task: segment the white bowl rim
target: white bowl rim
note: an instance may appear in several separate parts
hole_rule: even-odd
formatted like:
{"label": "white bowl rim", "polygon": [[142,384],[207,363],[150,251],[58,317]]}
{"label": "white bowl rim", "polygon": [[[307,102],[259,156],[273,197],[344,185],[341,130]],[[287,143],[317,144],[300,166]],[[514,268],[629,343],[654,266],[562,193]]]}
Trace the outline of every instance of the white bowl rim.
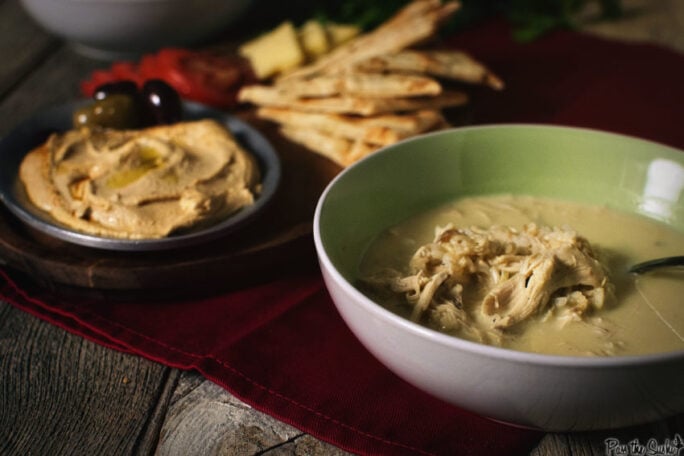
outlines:
{"label": "white bowl rim", "polygon": [[462,127],[455,127],[440,131],[422,134],[385,147],[349,166],[332,179],[322,193],[315,208],[313,226],[314,242],[319,261],[336,283],[343,287],[345,292],[353,296],[365,310],[381,318],[388,320],[390,324],[402,328],[415,336],[438,343],[440,345],[479,356],[524,364],[544,366],[556,366],[591,369],[612,367],[614,368],[665,363],[684,359],[684,350],[637,355],[595,356],[556,355],[527,352],[477,343],[439,332],[411,321],[394,313],[374,302],[347,281],[332,263],[321,240],[320,223],[322,207],[328,195],[337,182],[343,178],[349,170],[385,151],[403,143],[417,141],[425,137],[477,130],[505,128],[527,128],[554,129],[608,135],[645,142],[682,153],[683,151],[661,143],[633,136],[596,129],[536,123],[502,123]]}

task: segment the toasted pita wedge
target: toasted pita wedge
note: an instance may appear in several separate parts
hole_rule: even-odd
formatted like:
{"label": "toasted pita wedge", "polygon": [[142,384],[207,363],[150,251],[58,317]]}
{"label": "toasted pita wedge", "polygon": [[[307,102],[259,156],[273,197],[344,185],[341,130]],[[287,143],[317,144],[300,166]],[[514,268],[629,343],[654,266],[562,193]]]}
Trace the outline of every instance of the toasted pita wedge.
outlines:
{"label": "toasted pita wedge", "polygon": [[443,116],[442,117],[441,121],[434,125],[429,131],[431,132],[451,128],[452,126],[447,119]]}
{"label": "toasted pita wedge", "polygon": [[429,130],[444,120],[444,118],[439,110],[424,109],[424,110],[411,111],[400,114],[387,114],[361,118],[353,118],[360,124],[366,126],[377,126],[389,128],[400,131],[410,132],[414,134]]}
{"label": "toasted pita wedge", "polygon": [[242,102],[249,102],[257,105],[271,107],[283,107],[308,112],[336,113],[341,114],[354,114],[364,116],[368,116],[399,111],[413,111],[425,109],[440,109],[465,105],[468,101],[468,97],[464,92],[456,91],[445,91],[436,97],[384,98],[367,98],[344,96],[321,98],[295,98],[276,87],[256,85],[242,87],[237,98]]}
{"label": "toasted pita wedge", "polygon": [[333,137],[317,130],[297,128],[289,125],[282,125],[279,130],[284,137],[330,159],[341,166],[345,166],[345,156],[350,147],[351,141],[340,137]]}
{"label": "toasted pita wedge", "polygon": [[371,145],[362,141],[354,141],[351,146],[348,153],[345,158],[346,166],[348,166],[380,149],[373,145]]}
{"label": "toasted pita wedge", "polygon": [[341,137],[351,140],[359,140],[366,143],[378,145],[387,145],[428,130],[441,122],[443,118],[438,111],[426,110],[399,115],[381,115],[367,118],[332,114],[310,113],[280,108],[261,108],[256,112],[259,117],[284,125],[299,129],[315,129],[334,137]]}
{"label": "toasted pita wedge", "polygon": [[353,71],[384,72],[388,71],[427,74],[439,77],[461,81],[474,84],[483,84],[500,91],[504,86],[503,81],[483,64],[477,61],[465,52],[457,51],[428,51],[406,50],[400,52],[376,56],[358,63],[353,67]]}
{"label": "toasted pita wedge", "polygon": [[[319,130],[311,128],[299,128],[294,126],[284,125],[280,127],[280,133],[285,137],[296,143],[300,144],[312,151],[326,157],[342,167],[346,167],[367,156],[379,150],[381,146],[374,145],[361,140],[354,140],[333,136]],[[433,127],[430,131],[435,131],[451,127],[444,119],[443,121]]]}
{"label": "toasted pita wedge", "polygon": [[334,72],[364,59],[390,52],[396,52],[426,40],[436,35],[440,25],[450,18],[461,5],[455,1],[450,1],[443,4],[441,0],[415,0],[399,10],[393,17],[370,32],[360,35],[321,58],[312,64],[302,67],[283,76],[283,78],[300,77],[307,77],[317,74]]}
{"label": "toasted pita wedge", "polygon": [[293,78],[277,84],[278,88],[293,96],[300,97],[321,97],[343,95],[350,95],[364,97],[375,97],[382,98],[438,95],[442,90],[441,84],[437,80],[423,75],[364,73],[347,73],[332,75],[323,75],[309,79]]}
{"label": "toasted pita wedge", "polygon": [[342,167],[346,167],[355,161],[375,151],[379,147],[360,141],[356,141],[338,137],[331,136],[318,130],[311,128],[298,128],[291,126],[285,125],[280,127],[280,133],[285,137],[294,142],[304,146],[313,152],[326,157]]}

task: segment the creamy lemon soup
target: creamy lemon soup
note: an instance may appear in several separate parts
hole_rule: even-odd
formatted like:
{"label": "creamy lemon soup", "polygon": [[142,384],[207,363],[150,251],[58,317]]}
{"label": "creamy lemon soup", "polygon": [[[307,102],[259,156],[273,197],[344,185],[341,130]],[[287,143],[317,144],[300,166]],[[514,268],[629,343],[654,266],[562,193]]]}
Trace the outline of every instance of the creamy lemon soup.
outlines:
{"label": "creamy lemon soup", "polygon": [[434,329],[474,341],[523,351],[568,355],[627,355],[684,350],[684,271],[677,269],[661,270],[637,276],[627,271],[629,265],[652,258],[684,254],[684,234],[654,220],[602,207],[526,196],[489,196],[466,198],[415,216],[384,232],[372,243],[360,266],[360,288],[394,312]]}

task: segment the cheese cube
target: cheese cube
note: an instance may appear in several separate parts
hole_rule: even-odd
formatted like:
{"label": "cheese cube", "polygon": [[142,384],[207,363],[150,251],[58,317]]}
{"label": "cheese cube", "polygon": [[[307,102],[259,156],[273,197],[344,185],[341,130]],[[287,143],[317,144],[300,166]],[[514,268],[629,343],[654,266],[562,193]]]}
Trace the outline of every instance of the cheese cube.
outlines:
{"label": "cheese cube", "polygon": [[305,60],[305,56],[300,44],[296,30],[291,21],[285,21],[274,29],[240,46],[238,52],[249,60],[257,78],[264,79],[300,66]]}
{"label": "cheese cube", "polygon": [[302,25],[299,30],[299,36],[302,47],[307,57],[311,61],[326,53],[330,48],[328,37],[326,30],[319,21],[311,19]]}
{"label": "cheese cube", "polygon": [[352,39],[361,33],[361,29],[357,26],[349,24],[339,24],[329,22],[325,27],[331,43],[331,47],[336,47]]}

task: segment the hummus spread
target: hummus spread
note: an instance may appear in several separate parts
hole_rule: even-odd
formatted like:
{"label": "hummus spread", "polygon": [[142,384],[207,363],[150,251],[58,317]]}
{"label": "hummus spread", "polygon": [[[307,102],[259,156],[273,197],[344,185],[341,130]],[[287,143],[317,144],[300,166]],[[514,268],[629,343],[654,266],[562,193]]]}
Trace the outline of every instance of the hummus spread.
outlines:
{"label": "hummus spread", "polygon": [[179,231],[210,225],[253,203],[261,187],[259,170],[255,159],[240,146],[228,130],[216,121],[208,119],[138,130],[119,130],[82,128],[54,134],[42,145],[28,153],[20,166],[20,177],[33,204],[47,212],[56,220],[78,231],[100,236],[135,239],[160,238]]}

